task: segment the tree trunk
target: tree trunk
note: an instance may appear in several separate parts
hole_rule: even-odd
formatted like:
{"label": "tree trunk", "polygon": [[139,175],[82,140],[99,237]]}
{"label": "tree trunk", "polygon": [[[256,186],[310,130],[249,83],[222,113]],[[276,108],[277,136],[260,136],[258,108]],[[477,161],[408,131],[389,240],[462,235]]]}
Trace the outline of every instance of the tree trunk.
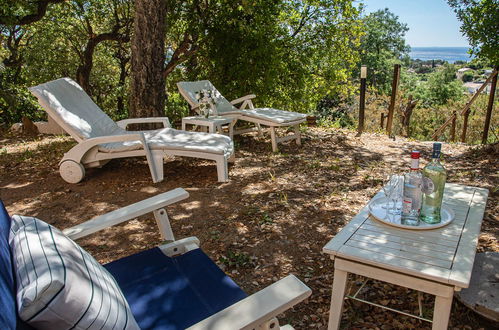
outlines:
{"label": "tree trunk", "polygon": [[130,117],[149,117],[160,116],[164,114],[165,94],[165,81],[164,77],[165,47],[164,43],[165,39],[166,21],[166,0],[135,0],[135,7],[134,30],[132,41],[131,76],[130,111]]}
{"label": "tree trunk", "polygon": [[413,111],[416,106],[418,102],[417,100],[413,100],[413,99],[412,95],[410,95],[405,106],[401,105],[401,119],[403,135],[408,138],[410,134],[409,126],[410,128],[410,119],[412,115]]}

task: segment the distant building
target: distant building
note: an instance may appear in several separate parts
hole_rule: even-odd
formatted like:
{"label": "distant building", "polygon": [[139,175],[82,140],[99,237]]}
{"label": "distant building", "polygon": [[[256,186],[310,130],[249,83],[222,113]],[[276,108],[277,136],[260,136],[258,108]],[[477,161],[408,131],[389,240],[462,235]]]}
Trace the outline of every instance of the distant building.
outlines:
{"label": "distant building", "polygon": [[462,68],[458,70],[457,71],[456,76],[458,77],[456,78],[462,80],[462,78],[465,72],[470,71],[474,71],[470,68]]}

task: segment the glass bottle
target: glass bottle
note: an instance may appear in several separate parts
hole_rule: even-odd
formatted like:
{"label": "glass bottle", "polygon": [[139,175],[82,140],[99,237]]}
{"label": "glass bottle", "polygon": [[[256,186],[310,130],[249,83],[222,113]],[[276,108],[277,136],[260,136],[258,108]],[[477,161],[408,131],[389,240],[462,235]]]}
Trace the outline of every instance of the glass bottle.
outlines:
{"label": "glass bottle", "polygon": [[423,177],[419,167],[420,151],[413,151],[411,154],[411,162],[410,171],[404,175],[403,197],[402,204],[402,210],[401,223],[405,225],[418,226],[421,207],[422,193],[422,183]]}
{"label": "glass bottle", "polygon": [[425,222],[430,224],[441,223],[441,214],[440,214],[447,173],[444,167],[440,163],[441,143],[433,143],[432,161],[426,165],[423,170],[423,201],[421,211],[420,219]]}

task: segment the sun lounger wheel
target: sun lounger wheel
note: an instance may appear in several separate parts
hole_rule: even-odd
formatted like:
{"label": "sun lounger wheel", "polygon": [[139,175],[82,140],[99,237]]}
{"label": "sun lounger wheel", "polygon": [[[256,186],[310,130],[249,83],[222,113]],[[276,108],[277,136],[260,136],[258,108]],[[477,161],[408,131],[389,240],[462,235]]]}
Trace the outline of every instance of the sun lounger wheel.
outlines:
{"label": "sun lounger wheel", "polygon": [[64,160],[60,165],[59,169],[61,177],[67,182],[70,183],[77,183],[81,181],[84,177],[85,175],[85,170],[82,164],[76,162],[72,160]]}

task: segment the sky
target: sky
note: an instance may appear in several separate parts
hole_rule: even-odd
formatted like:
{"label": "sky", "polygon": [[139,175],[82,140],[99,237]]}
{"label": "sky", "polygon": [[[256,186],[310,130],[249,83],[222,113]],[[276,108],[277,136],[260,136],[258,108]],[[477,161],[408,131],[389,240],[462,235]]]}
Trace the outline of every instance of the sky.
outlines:
{"label": "sky", "polygon": [[405,34],[406,42],[412,47],[470,47],[465,37],[463,37],[460,31],[460,23],[455,14],[445,0],[363,0],[366,14],[382,9],[387,8],[393,13],[399,17],[398,21],[407,24],[409,31]]}

